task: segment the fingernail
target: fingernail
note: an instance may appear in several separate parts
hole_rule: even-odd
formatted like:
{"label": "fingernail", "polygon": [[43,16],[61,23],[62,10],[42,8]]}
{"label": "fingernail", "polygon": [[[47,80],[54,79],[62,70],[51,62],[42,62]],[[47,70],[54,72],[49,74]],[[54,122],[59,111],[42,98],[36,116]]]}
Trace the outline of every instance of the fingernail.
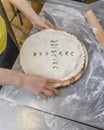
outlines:
{"label": "fingernail", "polygon": [[62,93],[58,92],[58,96],[62,95],[60,94]]}
{"label": "fingernail", "polygon": [[60,86],[63,82],[64,81],[59,81]]}

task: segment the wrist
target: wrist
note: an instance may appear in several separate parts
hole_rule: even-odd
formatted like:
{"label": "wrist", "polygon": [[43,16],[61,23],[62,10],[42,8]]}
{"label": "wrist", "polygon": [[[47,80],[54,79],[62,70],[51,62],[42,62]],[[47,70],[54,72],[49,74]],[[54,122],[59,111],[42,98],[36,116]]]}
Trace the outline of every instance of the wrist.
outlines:
{"label": "wrist", "polygon": [[39,20],[39,16],[35,13],[32,14],[28,16],[28,17],[32,24],[34,25],[34,22],[35,24],[38,18]]}
{"label": "wrist", "polygon": [[11,84],[15,86],[21,87],[23,83],[25,74],[21,72],[16,72],[16,73],[14,77],[13,79],[12,77],[12,83]]}

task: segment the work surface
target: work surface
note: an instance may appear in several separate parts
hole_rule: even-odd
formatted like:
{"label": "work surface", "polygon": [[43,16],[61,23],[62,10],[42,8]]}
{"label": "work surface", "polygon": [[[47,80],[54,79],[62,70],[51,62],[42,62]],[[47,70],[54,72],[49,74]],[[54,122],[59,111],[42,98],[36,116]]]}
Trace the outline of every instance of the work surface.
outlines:
{"label": "work surface", "polygon": [[[40,14],[43,15],[53,23],[58,29],[63,29],[76,35],[85,45],[87,49],[89,58],[88,67],[86,71],[82,77],[75,83],[69,86],[63,87],[65,88],[60,88],[61,93],[60,97],[51,98],[44,100],[22,89],[11,86],[8,87],[6,86],[3,87],[0,93],[0,116],[1,114],[0,121],[0,129],[3,130],[42,130],[93,130],[104,129],[104,72],[104,52],[101,47],[92,31],[85,17],[86,10],[93,9],[97,17],[103,28],[104,28],[104,2],[97,2],[93,4],[88,5],[72,1],[68,2],[64,1],[54,1],[56,2],[50,0],[49,2],[46,2]],[[13,69],[22,71],[19,61],[19,56],[14,65]],[[33,28],[31,34],[35,32]],[[7,120],[7,122],[4,121]]]}

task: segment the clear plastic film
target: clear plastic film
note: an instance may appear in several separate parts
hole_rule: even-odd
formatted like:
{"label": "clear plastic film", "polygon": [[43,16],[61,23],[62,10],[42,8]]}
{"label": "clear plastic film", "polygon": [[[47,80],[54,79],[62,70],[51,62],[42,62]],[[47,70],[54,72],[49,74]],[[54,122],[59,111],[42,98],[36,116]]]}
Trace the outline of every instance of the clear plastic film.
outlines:
{"label": "clear plastic film", "polygon": [[[69,2],[68,4],[56,3],[55,5],[55,2],[51,3],[50,2],[45,4],[41,12],[41,16],[42,15],[51,21],[57,28],[58,29],[64,30],[71,33],[75,35],[85,44],[88,54],[88,66],[86,71],[80,79],[76,82],[75,83],[60,89],[61,93],[61,97],[50,98],[45,100],[38,97],[22,89],[17,88],[13,86],[8,87],[4,87],[1,91],[1,97],[5,97],[19,104],[29,106],[36,109],[44,111],[61,116],[66,118],[75,120],[90,125],[95,126],[99,128],[104,128],[104,51],[98,41],[85,17],[85,14],[87,10],[92,9],[97,17],[103,28],[104,28],[104,23],[103,10],[99,10],[99,8],[96,9],[89,6],[83,6],[79,6],[72,3],[74,2]],[[53,119],[51,116],[45,116],[44,118],[47,124],[47,126],[50,125],[50,128],[55,127],[54,123],[49,125],[49,121],[52,123]],[[19,57],[14,65],[14,69],[21,70],[19,61]],[[56,130],[55,128],[53,129]]]}
{"label": "clear plastic film", "polygon": [[98,130],[98,129],[87,126],[83,124],[78,123],[65,119],[46,113],[31,109],[32,108],[23,107],[25,106],[18,105],[12,102],[8,102],[8,101],[2,99],[2,101],[0,98],[0,130]]}

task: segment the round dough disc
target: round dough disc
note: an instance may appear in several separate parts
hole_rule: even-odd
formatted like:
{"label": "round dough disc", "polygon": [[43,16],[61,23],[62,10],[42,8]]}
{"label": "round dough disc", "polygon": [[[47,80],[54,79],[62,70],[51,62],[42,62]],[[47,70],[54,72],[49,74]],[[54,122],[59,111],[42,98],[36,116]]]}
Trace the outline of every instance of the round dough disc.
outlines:
{"label": "round dough disc", "polygon": [[[83,43],[80,41],[73,35],[64,31],[62,31],[51,29],[46,29],[46,30],[38,32],[34,34],[27,38],[21,48],[20,53],[20,63],[24,72],[27,73],[31,74],[35,74],[43,76],[50,78],[53,78],[63,80],[63,85],[61,86],[65,86],[69,84],[74,82],[81,77],[82,74],[85,70],[87,66],[88,58],[87,52],[85,47]],[[55,87],[58,87],[60,85],[55,85]]]}

